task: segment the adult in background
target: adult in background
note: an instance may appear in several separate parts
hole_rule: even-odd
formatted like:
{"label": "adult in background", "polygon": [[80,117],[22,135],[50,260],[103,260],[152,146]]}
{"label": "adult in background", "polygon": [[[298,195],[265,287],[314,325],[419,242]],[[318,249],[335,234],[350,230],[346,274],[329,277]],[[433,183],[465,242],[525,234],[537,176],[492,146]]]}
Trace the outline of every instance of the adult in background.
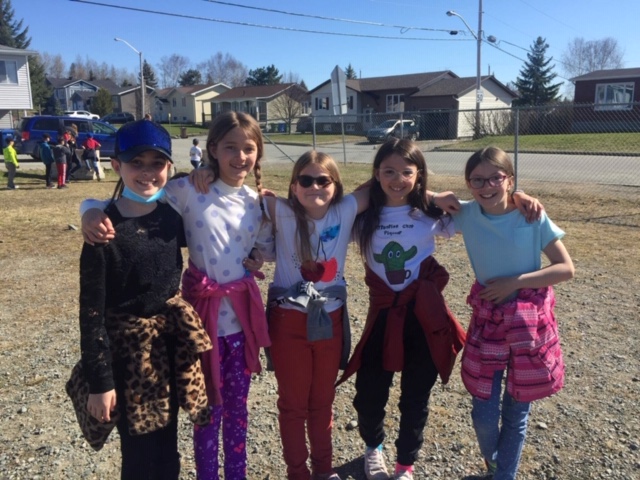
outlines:
{"label": "adult in background", "polygon": [[38,146],[40,159],[45,165],[46,188],[49,189],[55,188],[51,181],[51,169],[54,162],[55,161],[50,143],[51,139],[50,135],[45,133],[43,136],[41,141]]}

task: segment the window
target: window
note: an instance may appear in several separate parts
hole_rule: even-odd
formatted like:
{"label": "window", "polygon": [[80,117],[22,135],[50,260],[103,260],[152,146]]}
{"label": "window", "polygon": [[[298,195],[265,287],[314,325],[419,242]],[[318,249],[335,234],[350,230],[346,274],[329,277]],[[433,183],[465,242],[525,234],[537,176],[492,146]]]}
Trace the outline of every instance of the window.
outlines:
{"label": "window", "polygon": [[354,106],[354,97],[355,96],[352,95],[348,96],[347,105],[347,106],[349,110],[353,110]]}
{"label": "window", "polygon": [[404,112],[404,94],[388,94],[387,97],[387,103],[386,112]]}
{"label": "window", "polygon": [[173,98],[172,101],[172,106],[175,107],[176,107],[177,103],[175,98]]}
{"label": "window", "polygon": [[186,98],[184,97],[182,97],[182,107],[186,107]]}
{"label": "window", "polygon": [[319,98],[321,97],[316,97],[315,100],[315,110],[329,110],[330,106],[330,101],[329,97],[325,97]]}
{"label": "window", "polygon": [[595,110],[631,110],[632,106],[634,89],[634,83],[616,83],[614,84],[600,84],[596,85],[595,104]]}
{"label": "window", "polygon": [[13,84],[18,85],[17,66],[16,61],[12,61],[0,60],[0,84]]}

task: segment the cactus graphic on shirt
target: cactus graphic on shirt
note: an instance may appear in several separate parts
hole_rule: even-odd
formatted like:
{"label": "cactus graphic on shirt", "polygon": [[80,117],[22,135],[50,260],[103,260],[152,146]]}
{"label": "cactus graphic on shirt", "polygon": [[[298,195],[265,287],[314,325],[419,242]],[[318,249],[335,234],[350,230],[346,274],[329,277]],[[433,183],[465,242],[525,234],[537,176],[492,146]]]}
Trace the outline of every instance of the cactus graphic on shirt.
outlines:
{"label": "cactus graphic on shirt", "polygon": [[373,255],[375,261],[383,265],[385,269],[386,276],[390,284],[401,284],[406,280],[410,272],[404,269],[405,263],[417,254],[417,247],[413,246],[407,251],[397,242],[391,240],[384,248],[381,253]]}

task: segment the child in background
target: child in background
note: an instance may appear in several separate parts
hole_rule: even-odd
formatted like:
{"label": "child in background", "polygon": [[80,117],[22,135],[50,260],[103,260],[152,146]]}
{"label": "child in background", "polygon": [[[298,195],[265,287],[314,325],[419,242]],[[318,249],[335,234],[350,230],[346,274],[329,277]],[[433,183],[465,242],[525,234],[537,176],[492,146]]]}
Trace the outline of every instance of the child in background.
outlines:
{"label": "child in background", "polygon": [[408,140],[391,139],[380,147],[374,159],[369,208],[356,219],[354,233],[365,261],[365,281],[369,288],[370,307],[362,336],[339,383],[343,382],[356,372],[356,395],[353,403],[358,413],[359,432],[365,443],[365,475],[368,480],[381,480],[390,478],[384,462],[382,446],[385,437],[384,426],[385,409],[394,372],[401,372],[400,427],[396,442],[397,458],[394,479],[409,480],[413,478],[413,466],[423,442],[423,432],[428,416],[428,403],[431,390],[438,376],[447,384],[457,354],[464,344],[465,333],[447,307],[442,292],[448,281],[448,273],[432,256],[435,250],[435,236],[450,237],[454,232],[450,219],[438,208],[428,202],[426,162],[422,153],[416,144]]}
{"label": "child in background", "polygon": [[[101,424],[114,422],[114,412],[118,412],[117,428],[121,439],[122,466],[121,479],[134,480],[145,478],[178,480],[180,470],[180,458],[177,445],[177,415],[179,406],[185,408],[194,422],[209,423],[209,417],[205,387],[198,354],[211,348],[211,343],[192,307],[179,297],[179,288],[183,262],[181,248],[184,244],[182,219],[168,204],[156,202],[163,195],[171,164],[171,140],[165,129],[153,122],[133,122],[118,130],[115,141],[116,159],[111,160],[113,169],[120,177],[112,199],[104,211],[118,234],[110,244],[94,246],[84,243],[80,260],[80,322],[82,361],[73,374],[82,375],[89,385],[88,401],[84,405],[74,399],[76,410],[84,408]],[[91,443],[98,450],[103,445]]]}
{"label": "child in background", "polygon": [[[552,285],[571,279],[575,273],[573,263],[561,240],[564,234],[543,212],[540,220],[530,223],[508,201],[514,178],[514,167],[507,153],[496,147],[487,147],[473,154],[465,166],[465,181],[475,200],[462,203],[460,211],[454,216],[456,230],[463,234],[467,252],[476,277],[467,301],[473,310],[462,360],[461,375],[466,388],[472,395],[472,418],[479,445],[488,470],[486,474],[471,478],[501,480],[515,480],[525,438],[531,402],[551,395],[563,388],[564,368],[557,326],[553,311],[555,300]],[[551,264],[541,269],[541,251]],[[501,390],[506,370],[506,391]]]}
{"label": "child in background", "polygon": [[50,143],[51,139],[50,135],[45,133],[42,138],[42,141],[38,145],[40,160],[44,163],[45,167],[45,171],[46,189],[51,189],[55,187],[51,182],[51,172],[52,166],[55,161]]}
{"label": "child in background", "polygon": [[198,168],[201,164],[202,156],[202,149],[198,146],[199,142],[198,138],[194,138],[192,143],[193,143],[189,153],[190,157],[190,161],[194,169]]}
{"label": "child in background", "polygon": [[17,158],[17,154],[14,147],[14,138],[7,138],[6,145],[3,151],[4,160],[7,171],[7,178],[8,176],[7,187],[9,189],[18,189],[19,187],[14,182],[16,171],[19,167],[19,163]]}
{"label": "child in background", "polygon": [[97,151],[101,148],[101,144],[93,138],[93,134],[89,133],[83,145],[84,152],[83,153],[83,159],[85,162],[86,166],[89,171],[94,170],[98,181],[101,181],[99,165],[100,160]]}
{"label": "child in background", "polygon": [[[271,258],[273,246],[270,223],[263,221],[261,195],[244,185],[245,178],[253,171],[259,193],[261,189],[261,161],[264,151],[262,133],[258,124],[251,116],[240,112],[228,112],[216,117],[210,128],[207,140],[208,155],[217,180],[206,189],[207,194],[200,194],[183,178],[170,182],[166,188],[168,202],[183,218],[189,252],[189,267],[183,277],[183,295],[197,310],[210,337],[214,339],[212,351],[203,354],[202,361],[211,408],[212,424],[194,428],[194,441],[197,475],[200,480],[217,480],[219,476],[219,439],[221,424],[224,450],[224,480],[240,480],[246,477],[247,400],[252,372],[260,372],[259,348],[270,345],[264,307],[258,286],[249,271],[256,270],[262,265],[262,254]],[[104,241],[114,237],[110,222],[100,223],[103,217],[92,215],[83,219],[83,230],[89,241]]]}
{"label": "child in background", "polygon": [[57,188],[62,189],[69,188],[66,184],[66,175],[67,161],[70,156],[70,151],[63,136],[58,136],[56,145],[53,148],[53,154],[55,161],[57,172]]}

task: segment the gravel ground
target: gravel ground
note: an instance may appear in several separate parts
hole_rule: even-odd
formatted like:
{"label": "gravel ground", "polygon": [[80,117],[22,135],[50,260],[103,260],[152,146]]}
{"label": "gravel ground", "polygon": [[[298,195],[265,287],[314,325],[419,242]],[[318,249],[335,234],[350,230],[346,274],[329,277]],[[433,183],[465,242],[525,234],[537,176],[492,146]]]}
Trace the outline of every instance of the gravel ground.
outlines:
{"label": "gravel ground", "polygon": [[[589,479],[631,480],[640,478],[640,347],[637,334],[640,306],[640,281],[638,277],[640,233],[639,228],[607,225],[550,214],[567,232],[566,244],[576,264],[577,278],[557,287],[557,312],[567,367],[566,386],[557,396],[534,403],[519,479]],[[8,198],[43,209],[51,219],[8,221],[11,211],[3,207],[0,226],[0,362],[0,479],[114,479],[119,477],[119,442],[115,432],[103,450],[95,454],[82,438],[69,400],[64,393],[64,384],[80,353],[77,320],[77,262],[81,241],[79,233],[66,225],[78,221],[74,206],[72,213],[55,211],[57,199],[46,205],[22,190],[18,192],[0,192],[0,204],[6,205]],[[458,479],[481,470],[481,461],[470,421],[470,398],[460,381],[458,365],[448,385],[434,387],[424,445],[415,468],[415,479]],[[250,480],[285,478],[277,425],[276,382],[272,372],[254,376],[249,402],[250,414],[248,447]],[[353,380],[339,388],[334,407],[334,464],[342,478],[363,479],[362,445],[355,427],[356,416],[351,402],[354,395]],[[461,238],[439,244],[437,259],[450,270],[451,281],[445,292],[451,307],[465,327],[470,314],[464,302],[472,277]],[[366,315],[367,297],[358,256],[352,250],[347,270],[354,341],[359,337]],[[180,419],[180,448],[182,455],[182,479],[195,479],[191,439],[191,426],[183,415]],[[398,422],[396,381],[390,401],[386,420],[388,439],[384,449],[389,464],[394,463],[394,441]],[[88,190],[78,194],[78,199],[95,193]],[[54,197],[62,193],[48,191]]]}

